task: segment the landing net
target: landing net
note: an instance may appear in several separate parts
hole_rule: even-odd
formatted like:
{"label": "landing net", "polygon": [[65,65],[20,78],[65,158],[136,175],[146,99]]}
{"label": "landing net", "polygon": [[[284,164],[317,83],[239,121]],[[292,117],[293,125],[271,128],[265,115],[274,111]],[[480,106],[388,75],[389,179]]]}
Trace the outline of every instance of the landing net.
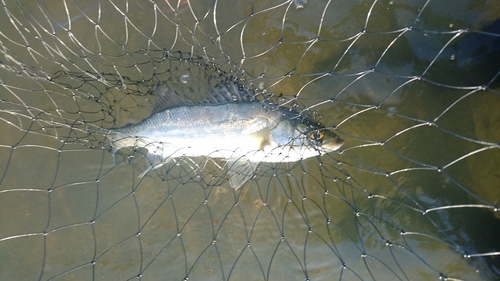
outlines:
{"label": "landing net", "polygon": [[[0,19],[0,280],[484,280],[500,279],[500,212],[497,205],[500,198],[500,5],[494,0],[319,1],[262,1],[206,0],[152,1],[2,0]],[[194,100],[219,83],[236,83],[254,93],[256,98],[291,108],[333,129],[346,142],[339,151],[293,163],[260,164],[253,178],[237,191],[229,186],[222,161],[205,157],[192,159],[182,158],[140,177],[147,163],[140,148],[123,149],[114,159],[105,136],[96,133],[101,128],[116,128],[148,118],[154,106],[156,88],[162,83]]]}

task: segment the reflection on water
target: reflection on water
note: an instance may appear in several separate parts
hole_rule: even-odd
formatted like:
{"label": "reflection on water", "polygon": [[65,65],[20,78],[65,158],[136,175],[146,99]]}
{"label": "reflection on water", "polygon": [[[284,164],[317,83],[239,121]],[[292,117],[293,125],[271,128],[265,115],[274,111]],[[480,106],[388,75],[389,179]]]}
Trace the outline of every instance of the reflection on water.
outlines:
{"label": "reflection on water", "polygon": [[[86,3],[68,1],[62,6],[47,1],[7,2],[0,17],[2,56],[0,99],[0,160],[0,279],[157,280],[159,275],[168,280],[328,280],[332,279],[427,280],[445,277],[467,280],[498,279],[498,218],[499,148],[498,41],[497,19],[500,13],[493,1],[473,1],[454,6],[440,1],[331,1],[310,1],[299,10],[293,2],[254,1],[236,4],[232,1],[176,1],[149,3],[105,1]],[[117,127],[149,117],[155,100],[152,94],[160,82],[194,100],[221,79],[240,76],[249,87],[262,87],[263,96],[314,116],[347,141],[341,151],[295,163],[260,165],[255,178],[236,191],[229,187],[224,171],[194,172],[188,165],[205,163],[203,158],[165,166],[141,178],[137,177],[147,164],[142,151],[123,151],[114,163],[104,137],[89,133],[86,128]],[[186,51],[204,58],[192,60]]]}

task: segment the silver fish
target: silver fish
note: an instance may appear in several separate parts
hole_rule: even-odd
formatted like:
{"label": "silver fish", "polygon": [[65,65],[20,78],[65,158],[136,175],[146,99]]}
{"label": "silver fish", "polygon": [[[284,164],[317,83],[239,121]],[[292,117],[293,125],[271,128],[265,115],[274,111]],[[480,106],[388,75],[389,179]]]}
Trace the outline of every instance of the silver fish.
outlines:
{"label": "silver fish", "polygon": [[224,159],[227,164],[230,185],[236,190],[254,175],[254,165],[263,162],[279,163],[284,162],[294,162],[337,150],[345,142],[330,130],[306,118],[299,116],[297,112],[283,107],[273,106],[265,102],[247,99],[242,91],[238,90],[234,84],[220,86],[208,100],[195,104],[183,100],[175,93],[170,91],[163,85],[159,86],[156,93],[156,102],[151,116],[136,124],[130,124],[120,128],[106,130],[106,135],[110,142],[113,154],[120,149],[126,147],[146,148],[150,167],[139,176],[142,177],[151,170],[156,169],[180,157],[193,157],[204,156]]}

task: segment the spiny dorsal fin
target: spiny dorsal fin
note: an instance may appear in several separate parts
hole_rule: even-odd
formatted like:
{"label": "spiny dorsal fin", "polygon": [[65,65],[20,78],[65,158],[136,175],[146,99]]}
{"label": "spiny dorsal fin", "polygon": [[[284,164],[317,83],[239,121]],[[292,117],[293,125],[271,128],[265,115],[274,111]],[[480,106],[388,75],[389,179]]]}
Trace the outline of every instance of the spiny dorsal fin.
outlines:
{"label": "spiny dorsal fin", "polygon": [[228,82],[226,83],[217,83],[211,91],[207,93],[206,97],[198,101],[197,104],[218,104],[230,102],[245,102],[252,101],[255,99],[251,93],[247,90],[239,87],[241,86],[233,82]]}
{"label": "spiny dorsal fin", "polygon": [[[234,82],[229,82],[225,83],[219,83],[205,93],[204,97],[198,100],[195,104],[219,104],[231,102],[246,102],[255,100],[255,97],[246,89],[241,85]],[[169,108],[194,105],[194,102],[182,96],[178,93],[169,89],[165,84],[160,84],[155,92],[156,100],[153,109],[152,114],[154,114]]]}
{"label": "spiny dorsal fin", "polygon": [[153,114],[157,113],[166,109],[176,107],[189,105],[193,105],[192,102],[182,97],[175,92],[167,88],[166,84],[162,84],[158,86],[155,94],[155,98],[156,98],[152,113]]}

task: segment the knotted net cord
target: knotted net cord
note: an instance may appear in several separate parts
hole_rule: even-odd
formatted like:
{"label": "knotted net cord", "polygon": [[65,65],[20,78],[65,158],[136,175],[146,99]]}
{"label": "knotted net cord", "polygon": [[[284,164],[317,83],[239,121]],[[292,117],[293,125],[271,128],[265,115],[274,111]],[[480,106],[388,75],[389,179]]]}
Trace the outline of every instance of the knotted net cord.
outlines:
{"label": "knotted net cord", "polygon": [[[392,1],[140,1],[2,1],[0,21],[0,279],[11,280],[382,280],[493,280],[498,278],[499,190],[500,129],[499,98],[500,9],[496,1],[474,0],[451,3],[436,0]],[[143,149],[131,147],[113,158],[105,137],[96,133],[97,128],[115,128],[147,118],[153,109],[155,89],[163,82],[195,101],[219,82],[239,82],[261,98],[291,108],[331,128],[347,142],[339,151],[294,163],[261,164],[245,187],[233,191],[228,184],[222,162],[215,157],[181,158],[139,178],[146,165]]]}

